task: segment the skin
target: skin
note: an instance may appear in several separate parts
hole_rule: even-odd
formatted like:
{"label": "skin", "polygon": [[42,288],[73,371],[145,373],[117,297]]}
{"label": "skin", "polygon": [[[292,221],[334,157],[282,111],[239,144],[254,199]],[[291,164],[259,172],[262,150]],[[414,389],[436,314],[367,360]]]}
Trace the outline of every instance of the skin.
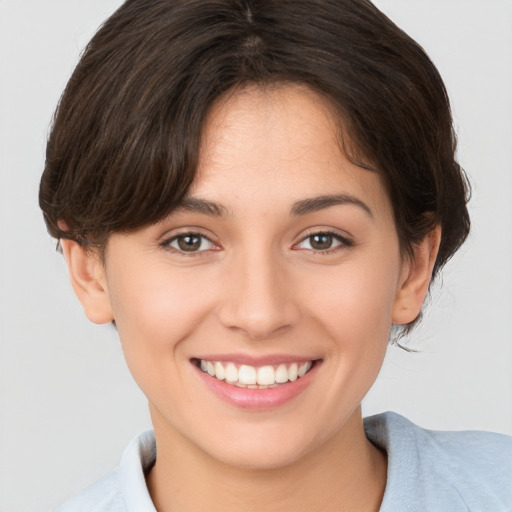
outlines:
{"label": "skin", "polygon": [[[364,435],[360,403],[376,378],[384,358],[392,323],[405,324],[415,319],[425,298],[439,242],[439,228],[414,249],[414,258],[402,257],[391,205],[379,174],[352,165],[341,151],[331,107],[319,96],[304,88],[288,85],[263,89],[252,86],[224,97],[214,105],[206,121],[198,174],[188,197],[216,203],[219,211],[215,213],[182,208],[160,222],[134,232],[112,235],[106,248],[105,261],[71,241],[62,241],[72,283],[88,317],[95,323],[116,322],[126,359],[134,378],[148,398],[157,443],[158,459],[147,480],[153,501],[160,512],[214,510],[378,511],[386,483],[386,457]],[[280,407],[257,411],[241,409],[218,398],[204,385],[190,359],[201,355],[226,353],[256,356],[283,354],[322,361],[308,386],[298,396]],[[296,212],[298,201],[334,195],[350,199],[343,204],[325,204],[314,211]],[[182,252],[177,236],[187,233],[202,235],[198,251]],[[311,234],[334,232],[329,248],[314,246]]]}

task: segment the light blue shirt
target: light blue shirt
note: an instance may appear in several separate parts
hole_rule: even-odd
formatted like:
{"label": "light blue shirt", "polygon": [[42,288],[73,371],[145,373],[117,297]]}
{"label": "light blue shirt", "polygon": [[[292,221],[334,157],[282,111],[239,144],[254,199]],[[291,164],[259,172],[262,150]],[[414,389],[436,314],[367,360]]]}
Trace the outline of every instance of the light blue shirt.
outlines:
{"label": "light blue shirt", "polygon": [[[387,484],[380,512],[512,512],[512,438],[504,435],[478,431],[445,432],[422,429],[397,413],[388,412],[367,418],[364,423],[367,437],[374,444],[387,452],[388,458]],[[108,475],[81,492],[65,504],[54,512],[156,512],[146,486],[144,472],[153,465],[156,455],[154,435],[150,430],[138,436],[127,447],[118,468]]]}

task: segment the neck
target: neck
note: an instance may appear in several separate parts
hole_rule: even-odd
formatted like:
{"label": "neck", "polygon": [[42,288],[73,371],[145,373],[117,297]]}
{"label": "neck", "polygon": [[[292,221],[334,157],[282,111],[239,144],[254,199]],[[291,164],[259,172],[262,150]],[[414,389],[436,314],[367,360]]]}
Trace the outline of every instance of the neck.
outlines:
{"label": "neck", "polygon": [[283,467],[268,469],[249,469],[231,466],[214,459],[183,438],[159,428],[158,422],[154,423],[157,442],[157,460],[147,479],[148,489],[158,512],[191,511],[202,511],[206,508],[212,512],[235,510],[242,512],[294,510],[298,512],[316,510],[328,512],[361,511],[379,511],[386,482],[386,456],[369,442],[364,433],[360,409],[358,409],[340,433],[313,452]]}

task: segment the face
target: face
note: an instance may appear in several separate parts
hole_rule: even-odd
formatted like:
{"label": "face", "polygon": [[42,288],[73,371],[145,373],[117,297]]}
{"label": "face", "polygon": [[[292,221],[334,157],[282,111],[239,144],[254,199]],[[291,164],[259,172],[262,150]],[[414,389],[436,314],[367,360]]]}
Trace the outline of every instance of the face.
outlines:
{"label": "face", "polygon": [[187,444],[216,459],[240,467],[277,467],[286,465],[347,435],[352,419],[360,414],[359,404],[376,378],[386,350],[391,324],[400,309],[401,291],[411,268],[402,259],[390,203],[379,175],[352,165],[339,149],[336,124],[325,101],[311,91],[299,87],[285,86],[273,89],[247,88],[216,103],[207,120],[197,177],[183,207],[159,223],[128,234],[114,234],[107,245],[103,284],[131,372],[148,398],[156,432]]}

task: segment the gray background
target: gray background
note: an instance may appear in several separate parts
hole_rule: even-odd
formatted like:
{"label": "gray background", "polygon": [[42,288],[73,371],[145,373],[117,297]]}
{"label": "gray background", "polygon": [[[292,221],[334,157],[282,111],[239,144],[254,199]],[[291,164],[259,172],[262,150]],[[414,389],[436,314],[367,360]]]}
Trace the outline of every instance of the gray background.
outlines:
{"label": "gray background", "polygon": [[[125,445],[136,433],[150,427],[145,400],[125,368],[116,334],[111,327],[89,325],[71,291],[62,257],[54,252],[54,242],[47,236],[37,204],[38,181],[43,165],[45,140],[52,112],[81,50],[102,20],[120,4],[120,0],[0,0],[0,477],[0,511],[5,512],[30,512],[50,509],[115,466]],[[410,344],[422,351],[413,355],[391,347],[380,377],[364,403],[365,414],[394,409],[425,427],[443,429],[483,429],[512,433],[512,1],[503,0],[381,0],[376,3],[425,47],[440,69],[451,95],[460,143],[460,160],[473,181],[474,195],[471,204],[473,231],[470,240],[445,270],[442,286],[435,288],[423,325],[415,331]]]}

